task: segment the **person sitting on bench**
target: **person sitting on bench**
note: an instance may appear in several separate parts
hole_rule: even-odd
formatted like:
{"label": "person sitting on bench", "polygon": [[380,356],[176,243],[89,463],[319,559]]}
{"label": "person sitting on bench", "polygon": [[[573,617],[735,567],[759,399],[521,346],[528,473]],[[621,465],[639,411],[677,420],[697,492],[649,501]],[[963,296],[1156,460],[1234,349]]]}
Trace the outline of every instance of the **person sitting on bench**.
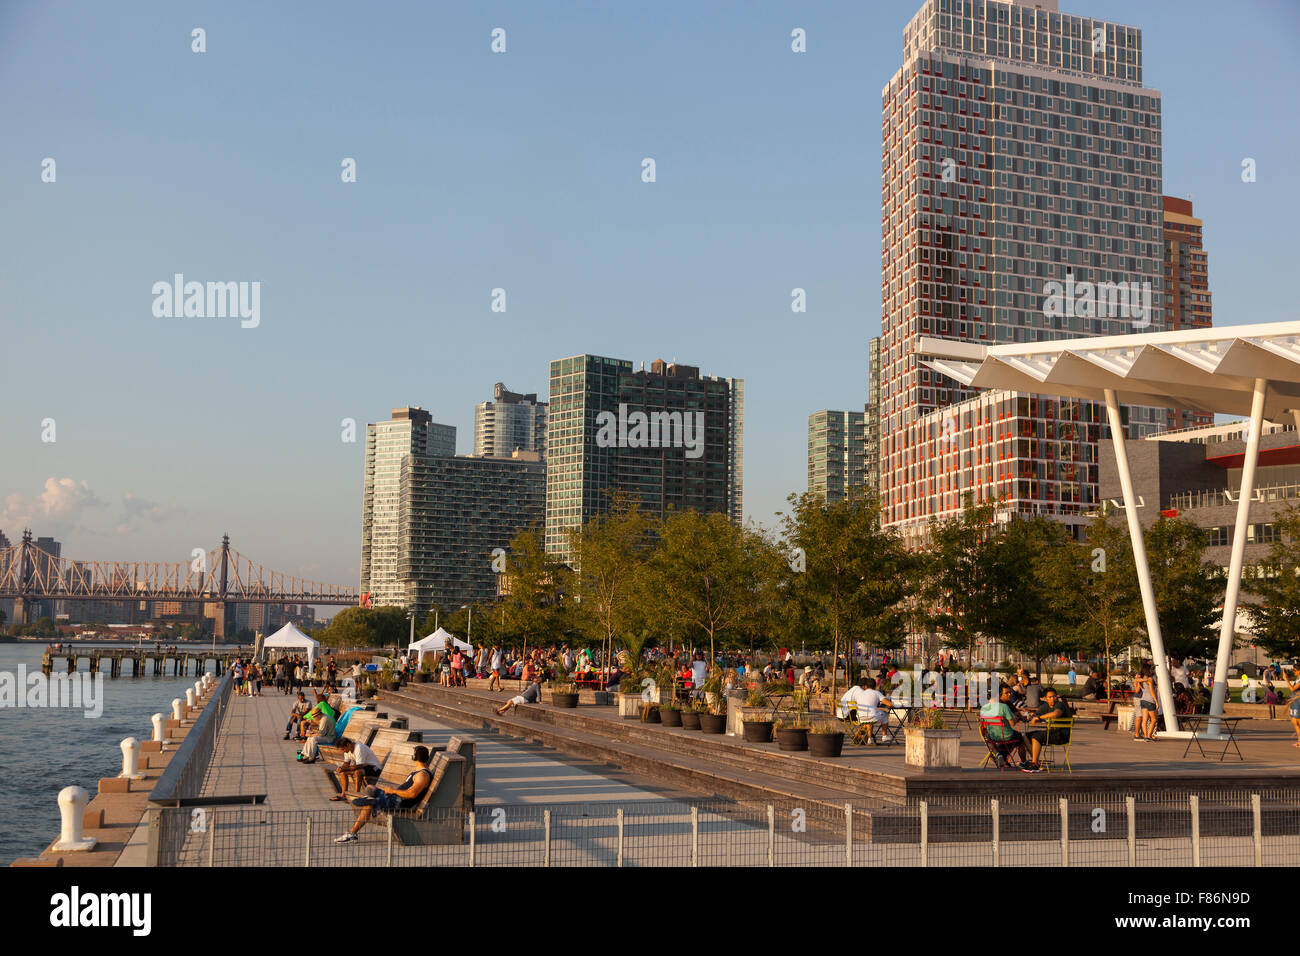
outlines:
{"label": "person sitting on bench", "polygon": [[319,721],[308,732],[299,755],[301,761],[309,763],[314,762],[317,756],[319,746],[335,744],[337,739],[335,718],[332,710],[323,704],[317,706],[321,711]]}
{"label": "person sitting on bench", "polygon": [[530,704],[537,703],[540,699],[540,684],[535,678],[521,694],[514,697],[509,700],[499,708],[494,709],[494,713],[502,715],[511,708],[525,703]]}
{"label": "person sitting on bench", "polygon": [[347,799],[348,783],[350,779],[354,784],[356,792],[360,794],[366,782],[366,777],[378,777],[381,768],[379,759],[367,745],[359,741],[345,737],[340,740],[339,745],[344,754],[343,762],[333,769],[340,782],[341,792],[330,799],[334,801],[342,801]]}
{"label": "person sitting on bench", "polygon": [[334,843],[341,844],[358,841],[357,832],[369,821],[376,810],[390,812],[414,808],[419,804],[432,780],[432,773],[429,768],[430,752],[426,746],[420,745],[414,748],[412,758],[418,766],[397,789],[393,790],[378,786],[368,786],[365,795],[354,799],[353,806],[360,807],[361,811],[353,825],[347,833],[335,839]]}
{"label": "person sitting on bench", "polygon": [[295,703],[292,708],[285,732],[284,739],[289,741],[291,732],[301,739],[300,724],[304,716],[310,710],[303,692],[299,692]]}

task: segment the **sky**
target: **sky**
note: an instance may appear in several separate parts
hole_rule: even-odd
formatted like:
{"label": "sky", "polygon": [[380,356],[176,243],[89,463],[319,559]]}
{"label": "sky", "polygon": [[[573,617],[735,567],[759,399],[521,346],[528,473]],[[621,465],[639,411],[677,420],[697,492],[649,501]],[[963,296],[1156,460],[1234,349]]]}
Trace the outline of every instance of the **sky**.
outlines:
{"label": "sky", "polygon": [[[806,490],[807,415],[819,409],[860,409],[865,401],[867,339],[880,333],[880,91],[901,65],[902,31],[920,0],[776,3],[89,3],[0,1],[0,500],[0,529],[16,542],[24,526],[63,541],[63,556],[85,560],[184,561],[229,533],[235,550],[277,571],[346,586],[358,582],[365,423],[386,419],[394,406],[419,405],[458,430],[458,452],[471,451],[474,408],[499,381],[518,392],[547,392],[549,360],[585,352],[649,363],[659,357],[746,379],[745,515],[771,528],[789,493]],[[1295,164],[1300,154],[1294,91],[1300,87],[1300,6],[1281,0],[1225,3],[1062,0],[1061,10],[1130,24],[1143,30],[1145,84],[1163,93],[1164,192],[1192,199],[1204,225],[1216,326],[1294,319]],[[156,316],[154,286],[180,273],[190,282],[260,282],[259,320]],[[792,289],[806,290],[807,313],[791,313]],[[1242,182],[1242,159],[1255,159],[1256,182]],[[793,29],[806,31],[806,53],[791,51]],[[506,312],[492,312],[493,289],[505,289]],[[655,183],[642,182],[643,159],[655,159]],[[343,182],[344,159],[355,160],[356,182]],[[496,28],[504,30],[505,53],[491,50]],[[195,28],[204,30],[205,52],[193,52]],[[345,419],[356,421],[356,442],[345,441]]]}

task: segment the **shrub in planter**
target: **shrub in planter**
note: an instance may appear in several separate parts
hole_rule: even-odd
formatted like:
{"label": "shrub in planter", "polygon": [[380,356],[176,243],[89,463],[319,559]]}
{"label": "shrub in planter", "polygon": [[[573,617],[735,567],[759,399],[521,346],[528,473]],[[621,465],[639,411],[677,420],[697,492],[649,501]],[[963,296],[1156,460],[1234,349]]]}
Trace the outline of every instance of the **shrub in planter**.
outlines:
{"label": "shrub in planter", "polygon": [[565,709],[577,708],[579,695],[577,685],[566,681],[553,681],[548,684],[551,694],[551,701],[554,706]]}
{"label": "shrub in planter", "polygon": [[780,720],[774,725],[774,732],[780,751],[806,751],[808,747],[808,728],[801,715]]}
{"label": "shrub in planter", "polygon": [[640,713],[640,718],[643,723],[661,723],[661,714],[659,705],[643,703]]}
{"label": "shrub in planter", "polygon": [[916,723],[905,728],[905,764],[926,768],[959,769],[960,730],[946,730],[941,713],[935,709],[923,711]]}
{"label": "shrub in planter", "polygon": [[813,756],[826,757],[839,757],[842,752],[844,734],[838,722],[829,720],[818,721],[809,731],[808,736],[809,751]]}
{"label": "shrub in planter", "polygon": [[658,706],[661,723],[666,726],[670,726],[679,727],[683,726],[681,709],[679,704],[674,700],[668,700],[660,703]]}
{"label": "shrub in planter", "polygon": [[431,662],[426,659],[421,662],[420,668],[416,676],[417,683],[426,683],[433,677],[433,670]]}
{"label": "shrub in planter", "polygon": [[684,708],[681,712],[682,722],[683,729],[701,730],[701,715],[707,711],[702,702],[697,701],[688,708]]}
{"label": "shrub in planter", "polygon": [[744,719],[742,725],[743,739],[747,742],[769,743],[773,740],[773,722],[770,714],[755,714]]}

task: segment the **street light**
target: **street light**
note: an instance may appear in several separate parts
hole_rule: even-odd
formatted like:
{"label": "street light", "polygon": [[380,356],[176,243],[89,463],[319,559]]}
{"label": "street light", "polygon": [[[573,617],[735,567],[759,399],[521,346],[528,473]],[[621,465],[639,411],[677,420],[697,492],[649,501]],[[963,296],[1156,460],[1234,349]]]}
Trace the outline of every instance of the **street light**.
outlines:
{"label": "street light", "polygon": [[462,604],[461,609],[466,609],[468,612],[467,637],[466,642],[472,646],[472,606]]}

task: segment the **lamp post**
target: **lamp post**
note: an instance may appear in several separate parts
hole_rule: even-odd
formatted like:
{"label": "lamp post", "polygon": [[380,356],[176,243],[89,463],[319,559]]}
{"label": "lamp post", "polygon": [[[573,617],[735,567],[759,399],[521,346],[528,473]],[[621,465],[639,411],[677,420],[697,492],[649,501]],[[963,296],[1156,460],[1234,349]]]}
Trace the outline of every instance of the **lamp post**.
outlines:
{"label": "lamp post", "polygon": [[461,609],[466,609],[468,612],[467,635],[466,643],[472,644],[472,606],[462,604]]}

